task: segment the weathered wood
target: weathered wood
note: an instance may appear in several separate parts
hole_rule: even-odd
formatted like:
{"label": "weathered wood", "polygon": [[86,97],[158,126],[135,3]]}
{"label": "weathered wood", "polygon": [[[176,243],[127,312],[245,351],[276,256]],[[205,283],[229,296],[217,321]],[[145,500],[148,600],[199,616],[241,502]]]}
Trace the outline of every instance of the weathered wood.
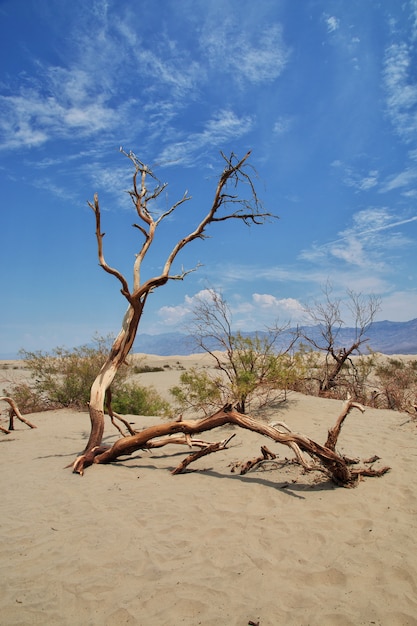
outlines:
{"label": "weathered wood", "polygon": [[9,421],[9,425],[8,430],[1,428],[2,431],[7,433],[14,430],[14,418],[15,416],[21,421],[25,424],[32,429],[38,428],[32,423],[23,417],[20,411],[16,402],[11,397],[3,396],[0,399],[1,400],[7,402],[10,406]]}
{"label": "weathered wood", "polygon": [[338,418],[334,427],[328,431],[328,436],[325,445],[325,447],[330,449],[334,451],[342,427],[345,419],[353,407],[359,410],[363,413],[365,412],[365,408],[360,404],[350,400],[346,400],[343,405],[342,410]]}
{"label": "weathered wood", "polygon": [[[178,443],[171,436],[179,433],[190,436],[211,430],[229,424],[258,433],[293,449],[305,452],[318,461],[320,466],[306,464],[305,459],[296,453],[297,460],[304,467],[309,470],[324,468],[335,483],[344,486],[352,486],[357,480],[357,475],[380,475],[390,468],[385,468],[377,473],[368,469],[363,470],[359,469],[351,470],[345,459],[330,448],[322,445],[301,434],[290,432],[281,432],[275,427],[256,420],[250,416],[240,414],[229,405],[224,407],[211,416],[196,420],[183,420],[164,423],[149,427],[131,436],[122,438],[115,442],[111,448],[98,450],[79,456],[73,467],[73,471],[82,474],[85,467],[94,463],[110,463],[122,456],[129,455],[138,450],[166,445],[170,443]],[[337,436],[340,432],[341,424],[351,408],[358,408],[355,403],[350,403],[349,407],[344,406],[344,417],[339,416],[334,432],[332,443],[336,444]],[[197,458],[203,457],[203,452],[199,451],[195,456],[187,461],[186,466]],[[218,444],[209,444],[207,454],[215,450]]]}
{"label": "weathered wood", "polygon": [[201,448],[196,452],[186,457],[172,472],[173,475],[181,473],[185,470],[188,465],[197,460],[212,453],[222,450],[226,449],[228,444],[235,435],[236,434],[232,434],[229,438],[219,442],[212,443],[206,446]]}

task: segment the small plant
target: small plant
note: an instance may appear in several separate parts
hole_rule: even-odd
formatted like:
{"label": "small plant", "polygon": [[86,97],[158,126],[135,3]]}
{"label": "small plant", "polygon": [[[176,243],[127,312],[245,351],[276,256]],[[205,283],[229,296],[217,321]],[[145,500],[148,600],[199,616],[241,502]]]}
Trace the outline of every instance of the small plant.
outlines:
{"label": "small plant", "polygon": [[51,410],[59,407],[59,405],[55,405],[43,394],[39,392],[28,384],[25,383],[14,384],[10,390],[4,389],[3,391],[3,395],[12,397],[18,406],[21,413],[26,414]]}
{"label": "small plant", "polygon": [[381,401],[385,407],[393,410],[406,411],[416,415],[417,395],[417,360],[406,362],[391,357],[386,363],[381,363],[376,366],[376,375],[379,381],[380,392],[374,395],[380,407]]}
{"label": "small plant", "polygon": [[[66,407],[81,409],[87,409],[91,386],[97,373],[106,359],[111,339],[95,336],[92,345],[86,345],[70,350],[59,347],[53,350],[51,354],[40,352],[22,352],[34,381],[32,384],[22,383],[15,385],[5,393],[13,397],[24,414]],[[153,388],[146,388],[125,381],[130,372],[130,365],[124,365],[118,372],[112,386],[112,407],[116,412],[142,415],[159,414],[166,415],[169,411],[169,403],[163,400]],[[163,369],[137,366],[134,371],[139,368],[141,372],[156,371],[163,371]]]}
{"label": "small plant", "polygon": [[164,400],[153,387],[145,387],[129,383],[122,383],[112,397],[112,406],[115,411],[122,414],[147,415],[157,415],[168,416],[170,413],[170,404]]}
{"label": "small plant", "polygon": [[[97,372],[101,367],[106,358],[111,341],[111,337],[104,338],[97,335],[93,339],[92,345],[85,345],[71,350],[61,347],[56,347],[50,354],[41,351],[33,352],[21,351],[34,381],[31,387],[35,398],[43,398],[45,405],[49,404],[52,409],[57,406],[64,407],[87,408],[91,386]],[[120,370],[113,389],[115,393],[118,384],[127,376],[127,366],[123,366]],[[16,395],[16,389],[12,392]]]}
{"label": "small plant", "polygon": [[206,415],[226,402],[227,399],[224,395],[224,384],[220,376],[215,377],[211,377],[205,372],[196,368],[192,368],[188,371],[184,371],[180,377],[180,385],[174,387],[170,389],[170,393],[176,399],[177,407],[180,412],[189,409],[201,411]]}
{"label": "small plant", "polygon": [[[137,366],[134,366],[133,370],[135,374],[148,373],[160,372],[164,371],[164,368],[159,366],[139,365],[135,365]],[[170,366],[166,366],[164,367],[168,367]]]}

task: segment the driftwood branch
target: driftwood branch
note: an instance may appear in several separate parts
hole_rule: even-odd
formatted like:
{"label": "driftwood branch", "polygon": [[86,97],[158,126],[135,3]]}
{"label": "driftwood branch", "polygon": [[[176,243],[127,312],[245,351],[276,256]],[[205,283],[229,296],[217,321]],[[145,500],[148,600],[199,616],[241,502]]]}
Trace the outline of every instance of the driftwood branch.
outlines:
{"label": "driftwood branch", "polygon": [[235,433],[228,438],[220,442],[213,443],[206,446],[202,448],[198,451],[190,455],[183,460],[172,472],[173,475],[183,472],[189,464],[197,460],[202,457],[215,452],[226,449],[228,444],[235,435]]}
{"label": "driftwood branch", "polygon": [[248,461],[243,464],[242,463],[236,464],[232,467],[232,473],[239,465],[240,469],[240,474],[243,475],[247,473],[250,470],[264,462],[268,460],[272,460],[276,459],[276,454],[270,451],[266,446],[261,446],[261,455],[252,459]]}
{"label": "driftwood branch", "polygon": [[30,428],[38,428],[32,423],[23,417],[20,411],[16,402],[11,397],[4,396],[0,397],[0,401],[5,401],[10,405],[9,416],[9,424],[8,429],[0,427],[1,431],[7,434],[14,429],[14,417],[16,417]]}
{"label": "driftwood branch", "polygon": [[[214,429],[229,424],[237,426],[258,433],[293,449],[298,462],[307,470],[319,469],[326,472],[336,484],[347,486],[354,486],[357,481],[357,477],[361,475],[372,476],[379,476],[388,471],[388,467],[377,470],[372,470],[368,468],[352,470],[346,459],[327,446],[324,446],[301,434],[292,432],[283,432],[275,426],[268,425],[249,416],[239,413],[231,406],[227,405],[212,415],[198,420],[178,420],[149,427],[133,435],[120,439],[110,448],[97,447],[78,457],[73,466],[73,471],[82,475],[85,467],[94,463],[110,463],[122,456],[129,455],[138,450],[166,445],[170,443],[178,443],[177,438],[171,436],[181,434],[185,437],[186,443],[193,443],[187,437]],[[225,441],[207,445],[194,455],[190,455],[186,460],[185,464],[181,464],[174,473],[179,473],[192,462],[204,455],[225,448]],[[354,402],[346,401],[342,412],[343,419],[339,415],[332,440],[335,446],[344,419],[349,412],[351,408],[358,408]],[[302,453],[306,453],[318,463],[313,465],[308,464]]]}
{"label": "driftwood branch", "polygon": [[348,401],[344,403],[342,410],[338,418],[334,427],[328,431],[328,436],[326,442],[324,446],[334,451],[339,435],[345,419],[353,407],[364,413],[366,409],[359,403],[348,400]]}

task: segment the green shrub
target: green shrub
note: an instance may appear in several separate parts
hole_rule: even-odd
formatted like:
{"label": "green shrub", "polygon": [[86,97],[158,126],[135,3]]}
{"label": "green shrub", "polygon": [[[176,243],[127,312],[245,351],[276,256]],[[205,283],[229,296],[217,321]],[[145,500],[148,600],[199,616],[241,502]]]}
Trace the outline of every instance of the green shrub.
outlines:
{"label": "green shrub", "polygon": [[112,408],[118,413],[124,414],[145,415],[169,415],[170,411],[170,404],[164,400],[153,387],[144,387],[130,383],[124,383],[118,387],[117,391],[112,395]]}
{"label": "green shrub", "polygon": [[52,404],[45,395],[39,392],[27,383],[14,384],[9,390],[4,389],[3,391],[4,395],[12,397],[17,404],[21,413],[24,414],[39,412],[59,408],[59,406]]}
{"label": "green shrub", "polygon": [[171,388],[170,393],[175,398],[178,410],[183,411],[188,409],[201,410],[206,414],[214,407],[218,408],[224,403],[224,395],[222,379],[219,377],[211,377],[204,371],[192,368],[188,371],[184,371],[180,377],[180,385]]}
{"label": "green shrub", "polygon": [[[22,350],[21,353],[31,374],[33,381],[30,385],[26,383],[15,385],[8,392],[15,398],[22,411],[31,412],[62,407],[87,408],[91,386],[107,357],[112,339],[95,336],[91,345],[85,345],[71,350],[61,347],[56,348],[50,353],[40,351],[30,352]],[[123,366],[118,372],[112,387],[114,393],[123,381],[128,373],[128,366]]]}
{"label": "green shrub", "polygon": [[[133,367],[133,369],[134,373],[138,374],[143,373],[149,373],[160,372],[164,371],[164,368],[159,366],[139,365],[137,365]],[[164,367],[168,367],[170,366],[166,366]]]}

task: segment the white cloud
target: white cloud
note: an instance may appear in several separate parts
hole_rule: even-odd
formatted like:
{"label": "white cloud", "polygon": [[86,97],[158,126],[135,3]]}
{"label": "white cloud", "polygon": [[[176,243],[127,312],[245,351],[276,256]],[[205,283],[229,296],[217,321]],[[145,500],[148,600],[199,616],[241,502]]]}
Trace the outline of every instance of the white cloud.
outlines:
{"label": "white cloud", "polygon": [[402,42],[391,45],[386,51],[385,59],[384,76],[385,85],[387,96],[387,109],[393,125],[397,132],[405,141],[416,140],[417,122],[417,114],[416,110],[417,100],[417,84],[413,77],[411,49],[406,43]]}
{"label": "white cloud", "polygon": [[262,294],[254,293],[252,297],[254,304],[264,309],[267,309],[276,314],[280,315],[285,314],[291,316],[299,317],[303,312],[303,308],[299,301],[293,298],[283,298],[279,299],[271,294]]}
{"label": "white cloud", "polygon": [[210,26],[206,30],[201,40],[202,47],[208,55],[211,66],[215,67],[217,72],[226,72],[240,83],[248,82],[254,84],[273,81],[281,74],[287,62],[289,53],[283,41],[281,24],[272,24],[261,29],[255,28],[238,24],[232,15],[223,15],[221,22],[217,22],[214,28]]}
{"label": "white cloud", "polygon": [[238,117],[235,113],[230,110],[222,110],[214,114],[212,118],[206,121],[205,125],[201,132],[189,135],[186,139],[173,143],[165,148],[158,157],[158,161],[164,164],[172,164],[192,165],[195,163],[196,153],[200,153],[207,147],[214,148],[212,147],[221,146],[231,138],[236,139],[246,134],[252,129],[254,121],[250,116]]}
{"label": "white cloud", "polygon": [[300,259],[320,265],[331,265],[337,260],[349,266],[370,272],[374,272],[377,276],[383,271],[390,271],[390,253],[401,250],[413,243],[409,238],[398,229],[407,224],[417,221],[417,215],[409,216],[394,215],[387,207],[372,207],[353,214],[351,225],[338,233],[339,237],[335,240],[323,245],[314,245],[300,253]]}
{"label": "white cloud", "polygon": [[330,34],[331,33],[339,29],[340,23],[338,19],[334,16],[324,15],[324,19],[327,26],[327,30]]}
{"label": "white cloud", "polygon": [[390,177],[384,184],[381,190],[385,192],[391,191],[395,189],[410,187],[414,188],[417,178],[417,168],[406,168],[404,171]]}
{"label": "white cloud", "polygon": [[343,180],[346,185],[359,191],[367,191],[376,187],[379,183],[380,172],[376,169],[366,170],[363,168],[348,166],[339,160],[335,160],[330,165],[337,170],[342,170]]}
{"label": "white cloud", "polygon": [[292,123],[292,118],[291,118],[287,116],[280,116],[276,121],[274,125],[273,130],[274,134],[281,135],[287,133],[291,129]]}
{"label": "white cloud", "polygon": [[158,316],[163,324],[163,326],[168,326],[177,327],[185,323],[189,319],[192,312],[196,305],[203,300],[210,302],[212,299],[211,295],[212,291],[208,289],[204,289],[193,295],[194,296],[185,295],[183,303],[176,306],[164,306],[159,309]]}
{"label": "white cloud", "polygon": [[392,292],[388,295],[383,295],[381,299],[382,311],[378,316],[378,320],[387,319],[391,321],[400,321],[398,322],[408,321],[417,317],[417,292],[414,290],[402,290]]}
{"label": "white cloud", "polygon": [[[304,310],[299,301],[293,298],[278,298],[271,294],[263,293],[264,294],[254,293],[249,299],[233,296],[226,300],[230,308],[233,328],[237,330],[259,330],[264,327],[271,326],[279,320],[297,322],[303,318]],[[186,327],[186,323],[190,321],[192,312],[195,307],[201,300],[212,301],[211,290],[204,289],[192,296],[186,295],[183,302],[177,306],[164,306],[158,312],[158,316],[161,320],[163,327]]]}

